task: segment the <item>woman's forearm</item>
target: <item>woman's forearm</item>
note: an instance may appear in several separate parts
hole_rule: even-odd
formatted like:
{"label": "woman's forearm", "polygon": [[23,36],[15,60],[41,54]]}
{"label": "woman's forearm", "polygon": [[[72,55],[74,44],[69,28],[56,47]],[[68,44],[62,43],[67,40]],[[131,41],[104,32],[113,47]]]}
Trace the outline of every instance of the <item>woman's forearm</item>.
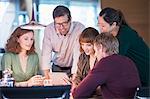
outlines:
{"label": "woman's forearm", "polygon": [[15,85],[17,87],[27,87],[28,85],[28,81],[23,81],[25,82],[16,82]]}

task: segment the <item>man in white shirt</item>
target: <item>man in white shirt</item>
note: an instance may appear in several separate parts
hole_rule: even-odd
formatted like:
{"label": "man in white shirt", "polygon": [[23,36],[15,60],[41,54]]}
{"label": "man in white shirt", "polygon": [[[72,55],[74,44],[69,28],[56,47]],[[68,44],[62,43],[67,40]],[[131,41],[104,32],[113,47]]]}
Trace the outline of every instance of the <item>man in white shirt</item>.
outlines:
{"label": "man in white shirt", "polygon": [[[53,12],[53,16],[54,22],[49,24],[45,29],[44,34],[43,44],[42,51],[42,62],[41,67],[44,73],[45,78],[49,78],[48,74],[50,73],[50,70],[52,70],[52,72],[65,72],[69,75],[72,73],[70,72],[74,73],[76,72],[76,68],[78,59],[80,53],[79,48],[79,42],[78,40],[81,33],[85,27],[84,25],[78,22],[73,22],[71,19],[71,14],[68,8],[64,6],[60,5],[56,7]],[[54,52],[54,55],[52,55],[52,52]],[[51,63],[52,61],[52,65],[51,67]]]}

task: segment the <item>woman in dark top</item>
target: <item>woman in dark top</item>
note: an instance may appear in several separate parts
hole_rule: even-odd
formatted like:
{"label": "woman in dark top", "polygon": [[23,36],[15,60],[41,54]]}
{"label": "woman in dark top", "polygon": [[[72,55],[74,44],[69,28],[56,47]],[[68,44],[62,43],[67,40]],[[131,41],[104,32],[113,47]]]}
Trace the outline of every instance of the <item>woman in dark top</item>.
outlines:
{"label": "woman in dark top", "polygon": [[92,69],[96,62],[96,58],[94,54],[94,47],[93,42],[96,37],[99,33],[97,30],[91,27],[87,27],[89,28],[84,29],[79,38],[80,45],[80,49],[81,55],[79,56],[79,60],[77,65],[78,65],[77,71],[75,76],[72,81],[72,89],[74,89],[74,87],[75,87],[87,76],[88,72]]}
{"label": "woman in dark top", "polygon": [[150,86],[149,83],[149,48],[143,40],[138,34],[135,30],[134,30],[128,25],[127,24],[125,20],[121,11],[116,10],[112,8],[105,8],[99,13],[98,22],[99,27],[102,32],[109,32],[115,36],[116,36],[119,41],[119,54],[122,55],[126,56],[133,60],[137,67],[140,77],[142,85],[143,86]]}
{"label": "woman in dark top", "polygon": [[103,99],[133,99],[134,96],[136,91],[136,88],[140,86],[140,81],[139,77],[138,72],[135,65],[133,61],[127,57],[119,55],[117,55],[119,51],[119,43],[116,37],[115,38],[112,34],[104,33],[100,33],[96,38],[94,42],[94,45],[95,55],[98,61],[91,71],[88,74],[73,91],[72,94],[74,98],[75,99],[85,99],[88,97],[90,97],[97,87],[97,86],[101,86],[101,91]]}

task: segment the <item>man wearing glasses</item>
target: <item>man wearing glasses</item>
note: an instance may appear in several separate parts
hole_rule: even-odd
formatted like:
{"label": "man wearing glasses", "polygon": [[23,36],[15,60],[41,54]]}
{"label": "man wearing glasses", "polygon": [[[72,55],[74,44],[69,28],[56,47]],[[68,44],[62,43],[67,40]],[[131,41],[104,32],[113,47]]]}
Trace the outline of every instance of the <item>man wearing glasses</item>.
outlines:
{"label": "man wearing glasses", "polygon": [[[46,78],[49,78],[50,69],[53,72],[65,72],[69,75],[72,73],[70,72],[74,73],[76,68],[77,63],[80,52],[79,51],[79,42],[78,40],[79,36],[85,27],[84,25],[78,22],[75,22],[71,21],[71,15],[70,11],[67,7],[60,5],[56,7],[53,12],[53,16],[54,22],[49,24],[45,29],[45,30],[42,49],[42,69]],[[52,53],[52,52],[54,52],[53,56]]]}

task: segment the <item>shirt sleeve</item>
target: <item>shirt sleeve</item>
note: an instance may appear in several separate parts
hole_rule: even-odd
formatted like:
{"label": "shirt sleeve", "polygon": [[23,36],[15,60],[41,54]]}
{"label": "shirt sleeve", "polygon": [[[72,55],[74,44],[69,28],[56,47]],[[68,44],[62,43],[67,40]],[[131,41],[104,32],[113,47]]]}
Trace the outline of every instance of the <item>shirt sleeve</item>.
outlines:
{"label": "shirt sleeve", "polygon": [[35,63],[36,61],[35,73],[34,75],[41,74],[40,71],[39,65],[40,67],[39,63],[39,59],[38,54],[35,54]]}
{"label": "shirt sleeve", "polygon": [[4,53],[2,57],[1,63],[2,69],[2,70],[6,70],[4,69],[8,68],[12,70],[11,67],[12,64],[11,61],[12,63],[11,59],[11,55],[7,53]]}
{"label": "shirt sleeve", "polygon": [[43,43],[42,48],[41,62],[41,68],[42,70],[46,70],[51,68],[51,63],[50,65],[51,60],[52,56],[51,58],[52,52],[52,46],[50,36],[50,32],[51,32],[49,28],[50,27],[46,27],[44,33]]}
{"label": "shirt sleeve", "polygon": [[77,42],[74,48],[73,53],[73,64],[71,69],[71,73],[74,74],[77,72],[77,64],[79,59],[80,53],[80,48],[79,50],[80,46],[78,40],[77,41]]}
{"label": "shirt sleeve", "polygon": [[[89,73],[81,82],[74,90],[72,94],[74,98],[86,98],[91,96],[92,94],[96,89],[99,85],[101,85],[106,82],[107,76],[108,78],[107,71],[105,68],[101,68],[101,69],[96,67],[95,65],[96,68],[93,68]],[[100,67],[99,65],[98,67]],[[98,78],[100,79],[97,79]]]}
{"label": "shirt sleeve", "polygon": [[73,51],[73,63],[71,71],[72,74],[75,74],[77,71],[77,65],[80,54],[80,50],[79,37],[82,32],[85,28],[85,26],[81,24],[80,28],[78,29],[80,30],[78,35],[76,39],[76,43]]}

